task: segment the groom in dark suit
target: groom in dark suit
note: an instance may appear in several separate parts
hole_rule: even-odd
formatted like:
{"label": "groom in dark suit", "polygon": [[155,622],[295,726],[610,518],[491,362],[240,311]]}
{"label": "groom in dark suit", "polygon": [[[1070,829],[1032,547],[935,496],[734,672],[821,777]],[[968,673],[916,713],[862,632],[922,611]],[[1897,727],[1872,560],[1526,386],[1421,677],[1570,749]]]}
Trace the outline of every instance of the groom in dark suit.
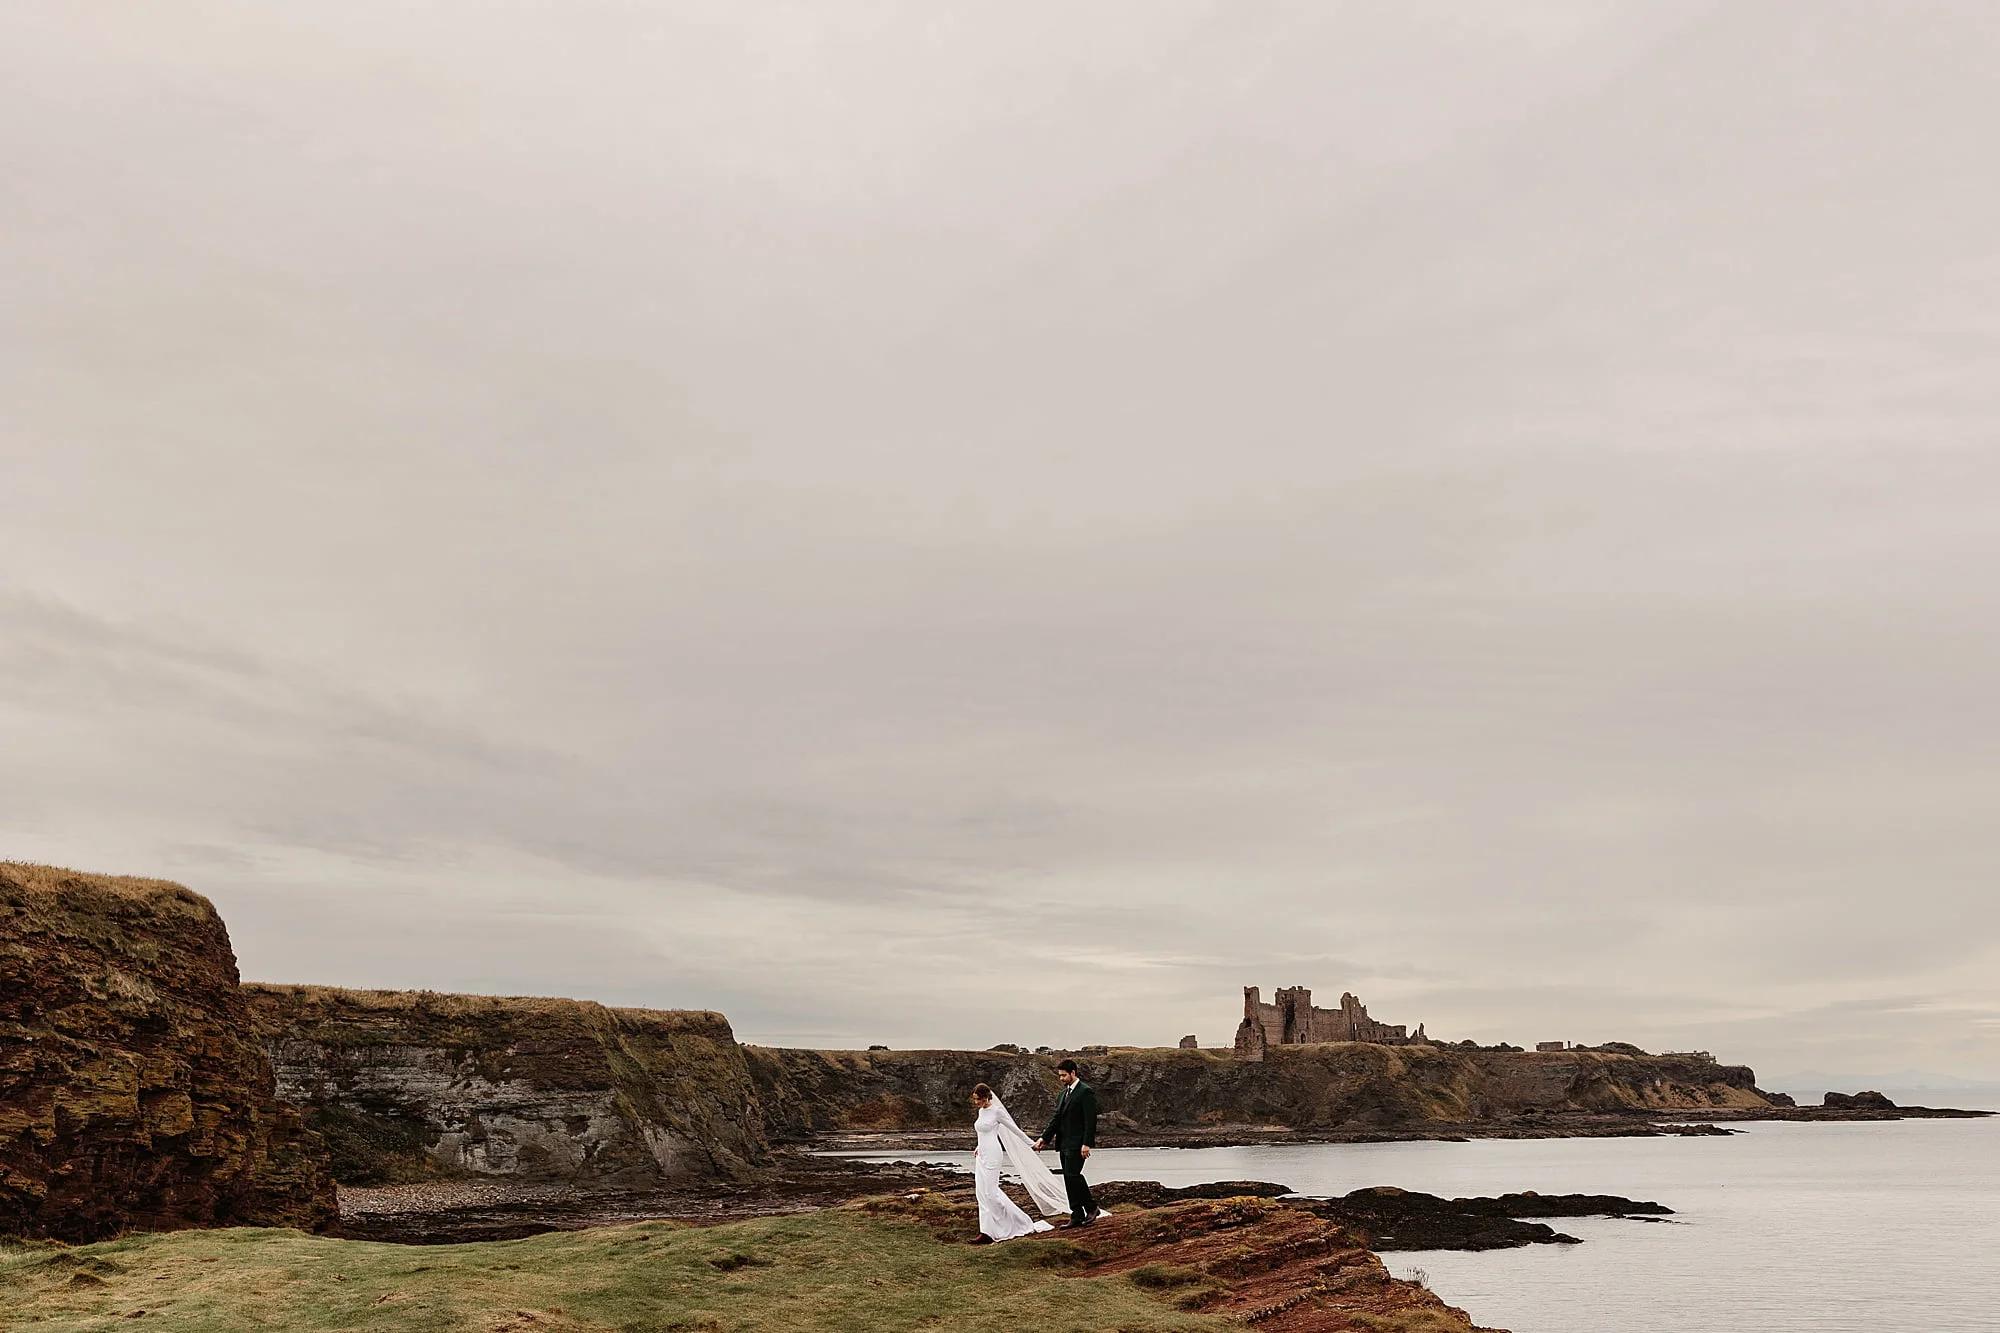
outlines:
{"label": "groom in dark suit", "polygon": [[1033,1146],[1038,1151],[1051,1144],[1057,1148],[1064,1182],[1072,1213],[1070,1225],[1074,1227],[1088,1226],[1103,1214],[1095,1205],[1083,1176],[1084,1164],[1095,1145],[1098,1109],[1094,1091],[1079,1079],[1075,1060],[1066,1058],[1056,1065],[1057,1077],[1064,1087],[1048,1126]]}

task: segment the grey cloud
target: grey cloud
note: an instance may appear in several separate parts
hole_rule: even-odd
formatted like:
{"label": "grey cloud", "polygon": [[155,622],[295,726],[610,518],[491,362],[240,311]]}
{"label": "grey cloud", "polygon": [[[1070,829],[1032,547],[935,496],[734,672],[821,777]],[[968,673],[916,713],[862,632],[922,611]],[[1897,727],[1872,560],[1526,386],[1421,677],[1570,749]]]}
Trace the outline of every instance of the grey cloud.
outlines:
{"label": "grey cloud", "polygon": [[[250,975],[717,1004],[750,1036],[928,1042],[1220,1039],[1243,983],[1360,989],[1379,1013],[1445,1034],[1522,1039],[1583,1012],[1613,1035],[1802,1068],[1852,1039],[1873,1064],[2000,1074],[1995,804],[1996,556],[2000,192],[1983,162],[1997,24],[1984,6],[1523,4],[1500,7],[913,7],[237,5],[14,9],[0,20],[0,153],[10,166],[0,273],[0,838],[14,855],[184,877],[224,902]],[[983,1013],[965,977],[1011,981],[1010,1013]]]}

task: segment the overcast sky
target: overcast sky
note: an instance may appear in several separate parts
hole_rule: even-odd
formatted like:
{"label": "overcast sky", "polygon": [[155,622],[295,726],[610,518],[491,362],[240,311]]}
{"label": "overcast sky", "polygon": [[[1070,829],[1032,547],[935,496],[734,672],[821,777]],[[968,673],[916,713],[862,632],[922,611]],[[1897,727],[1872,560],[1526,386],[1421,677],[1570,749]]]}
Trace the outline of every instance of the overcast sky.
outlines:
{"label": "overcast sky", "polygon": [[1993,4],[1173,3],[137,3],[0,3],[0,855],[182,880],[219,903],[250,979],[528,993],[725,1010],[745,1039],[823,1045],[1229,1041],[1245,984],[1358,991],[1377,1016],[1444,1036],[1704,1047],[1766,1070],[1921,1068],[2000,1078],[2000,20]]}

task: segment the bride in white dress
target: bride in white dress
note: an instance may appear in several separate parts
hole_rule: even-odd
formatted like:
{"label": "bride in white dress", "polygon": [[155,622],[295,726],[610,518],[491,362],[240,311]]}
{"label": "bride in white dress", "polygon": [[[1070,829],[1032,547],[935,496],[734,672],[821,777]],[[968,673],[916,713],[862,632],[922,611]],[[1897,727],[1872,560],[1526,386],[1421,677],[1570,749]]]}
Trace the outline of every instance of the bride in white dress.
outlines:
{"label": "bride in white dress", "polygon": [[1002,1191],[1002,1165],[1014,1168],[1037,1208],[1047,1216],[1070,1212],[1065,1193],[1035,1152],[1030,1141],[989,1086],[981,1082],[973,1091],[972,1101],[977,1109],[975,1124],[978,1140],[974,1173],[980,1232],[975,1244],[1003,1241],[1052,1228],[1048,1222],[1031,1219]]}

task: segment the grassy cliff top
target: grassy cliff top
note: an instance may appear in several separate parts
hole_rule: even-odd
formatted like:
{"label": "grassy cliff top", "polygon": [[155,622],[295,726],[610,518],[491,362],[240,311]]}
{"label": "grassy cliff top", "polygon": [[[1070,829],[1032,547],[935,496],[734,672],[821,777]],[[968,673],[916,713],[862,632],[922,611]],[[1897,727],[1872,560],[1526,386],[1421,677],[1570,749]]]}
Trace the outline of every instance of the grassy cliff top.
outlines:
{"label": "grassy cliff top", "polygon": [[282,1003],[334,1007],[389,1013],[418,1009],[443,1015],[472,1017],[501,1010],[525,1013],[565,1013],[581,1008],[638,1018],[693,1016],[722,1020],[721,1013],[709,1010],[626,1008],[603,1005],[595,1001],[563,997],[492,995],[414,990],[351,988],[314,984],[293,984],[250,981],[243,983],[246,992]]}
{"label": "grassy cliff top", "polygon": [[261,1032],[267,1039],[289,1037],[348,1043],[483,1045],[511,1040],[527,1031],[599,1039],[613,1031],[698,1035],[732,1043],[735,1039],[724,1014],[709,1010],[659,1010],[609,1007],[594,1001],[555,997],[485,995],[249,982],[242,989]]}
{"label": "grassy cliff top", "polygon": [[283,1003],[304,1006],[314,1005],[394,1013],[414,1009],[454,1016],[474,1016],[503,1008],[519,1012],[562,1013],[583,1005],[602,1008],[593,1002],[562,997],[486,995],[413,990],[354,988],[314,984],[295,984],[245,981],[245,991]]}
{"label": "grassy cliff top", "polygon": [[0,891],[11,891],[10,896],[18,895],[27,906],[51,905],[62,899],[82,906],[94,901],[145,905],[160,910],[216,916],[215,909],[207,898],[175,882],[142,877],[103,875],[33,862],[0,861]]}

